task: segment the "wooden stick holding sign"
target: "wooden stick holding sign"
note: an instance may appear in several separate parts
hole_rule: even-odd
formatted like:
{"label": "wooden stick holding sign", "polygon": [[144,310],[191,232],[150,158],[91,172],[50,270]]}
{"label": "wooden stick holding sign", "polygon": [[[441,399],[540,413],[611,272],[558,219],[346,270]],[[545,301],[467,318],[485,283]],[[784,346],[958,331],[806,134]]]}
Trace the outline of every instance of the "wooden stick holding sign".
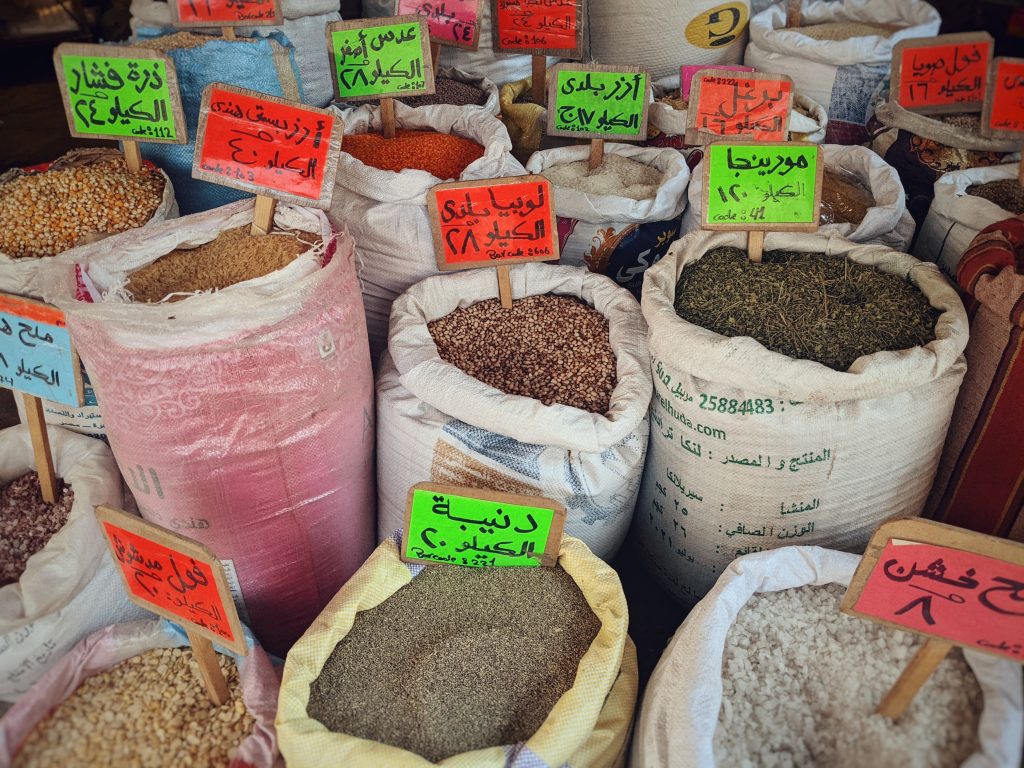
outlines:
{"label": "wooden stick holding sign", "polygon": [[[980,131],[983,136],[1020,142],[1024,154],[1024,58],[997,57],[993,61],[989,74],[983,107]],[[1024,186],[1024,159],[1018,163],[1018,184]]]}
{"label": "wooden stick holding sign", "polygon": [[43,500],[52,504],[58,500],[58,483],[45,422],[42,399],[75,407],[82,405],[83,391],[80,361],[72,343],[64,313],[52,306],[31,299],[0,293],[0,386],[22,393]]}
{"label": "wooden stick holding sign", "polygon": [[901,40],[893,48],[891,70],[890,100],[907,110],[926,115],[948,114],[979,111],[983,105],[994,47],[992,37],[984,32],[970,32]]}
{"label": "wooden stick holding sign", "polygon": [[883,523],[875,532],[840,605],[844,613],[928,638],[876,710],[880,714],[898,720],[923,684],[954,645],[1024,663],[1024,544],[914,517]]}
{"label": "wooden stick holding sign", "polygon": [[396,16],[415,15],[426,19],[429,31],[431,61],[435,72],[439,66],[442,46],[464,48],[477,51],[479,44],[479,0],[446,0],[440,4],[431,0],[398,0],[394,12]]}
{"label": "wooden stick holding sign", "polygon": [[750,72],[743,74],[719,68],[699,69],[692,77],[685,138],[687,144],[700,145],[723,138],[763,142],[787,140],[794,93],[792,80],[786,75]]}
{"label": "wooden stick holding sign", "polygon": [[241,2],[234,0],[204,0],[200,3],[193,0],[169,0],[172,26],[181,29],[204,28],[220,28],[224,39],[236,40],[235,26],[245,27],[283,24],[283,17],[279,0],[248,0]]}
{"label": "wooden stick holding sign", "polygon": [[787,5],[786,28],[798,28],[802,26],[802,20],[801,15],[802,7],[802,0],[788,0]]}
{"label": "wooden stick holding sign", "polygon": [[192,540],[116,508],[101,505],[96,507],[95,515],[120,573],[129,599],[140,606],[182,626],[185,630],[199,667],[201,677],[211,701],[219,707],[229,701],[229,693],[226,681],[219,667],[211,641],[244,656],[248,654],[248,649],[222,564],[208,548]]}

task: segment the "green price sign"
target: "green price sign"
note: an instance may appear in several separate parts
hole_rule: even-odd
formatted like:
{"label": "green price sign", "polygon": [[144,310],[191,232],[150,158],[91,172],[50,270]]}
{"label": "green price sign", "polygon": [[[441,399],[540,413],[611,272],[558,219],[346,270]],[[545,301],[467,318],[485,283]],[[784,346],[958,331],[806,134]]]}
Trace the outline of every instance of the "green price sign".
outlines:
{"label": "green price sign", "polygon": [[708,229],[773,230],[816,230],[818,226],[823,165],[820,148],[812,144],[793,142],[763,143],[714,143],[709,145],[704,159],[703,228]]}
{"label": "green price sign", "polygon": [[552,566],[556,563],[566,514],[564,506],[549,499],[498,493],[489,491],[428,483],[422,483],[411,488],[408,499],[402,559],[411,562],[481,567],[496,566]]}
{"label": "green price sign", "polygon": [[333,23],[327,24],[327,44],[330,55],[336,99],[350,101],[434,93],[434,78],[430,48],[428,23],[425,17],[413,15]]}
{"label": "green price sign", "polygon": [[612,139],[620,141],[640,141],[646,139],[650,87],[649,74],[636,68],[571,63],[557,65],[553,69],[548,88],[548,135],[582,138]]}

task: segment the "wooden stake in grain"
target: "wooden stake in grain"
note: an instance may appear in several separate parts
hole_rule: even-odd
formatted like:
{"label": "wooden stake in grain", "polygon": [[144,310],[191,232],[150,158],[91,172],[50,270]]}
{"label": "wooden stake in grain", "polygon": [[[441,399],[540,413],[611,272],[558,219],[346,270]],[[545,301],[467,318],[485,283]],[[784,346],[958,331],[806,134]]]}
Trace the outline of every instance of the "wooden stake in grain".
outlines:
{"label": "wooden stake in grain", "polygon": [[380,109],[382,125],[382,133],[385,139],[395,139],[396,126],[395,121],[394,98],[382,98],[380,101]]}
{"label": "wooden stake in grain", "polygon": [[589,162],[588,164],[590,172],[597,169],[603,164],[604,150],[604,139],[591,139]]}
{"label": "wooden stake in grain", "polygon": [[45,416],[41,399],[26,393],[22,393],[23,403],[25,408],[42,497],[47,503],[52,504],[56,503],[58,497],[57,488],[57,479],[45,420]]}
{"label": "wooden stake in grain", "polygon": [[546,104],[546,55],[534,55],[532,58],[532,96],[535,103],[542,106]]}
{"label": "wooden stake in grain", "polygon": [[257,195],[256,197],[252,224],[251,229],[251,234],[256,235],[265,235],[271,232],[273,228],[273,220],[277,202],[274,198],[264,195]]}

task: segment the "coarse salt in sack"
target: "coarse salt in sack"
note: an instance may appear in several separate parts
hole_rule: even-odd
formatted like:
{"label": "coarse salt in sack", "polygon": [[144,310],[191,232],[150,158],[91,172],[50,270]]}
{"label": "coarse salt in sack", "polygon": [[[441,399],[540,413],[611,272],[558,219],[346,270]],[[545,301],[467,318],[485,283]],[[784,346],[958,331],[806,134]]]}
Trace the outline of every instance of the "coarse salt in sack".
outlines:
{"label": "coarse salt in sack", "polygon": [[[745,233],[693,232],[675,243],[665,258],[646,273],[641,309],[646,318],[655,389],[651,410],[651,439],[632,536],[655,576],[682,601],[691,604],[707,592],[734,557],[754,549],[783,547],[795,525],[810,529],[797,534],[802,542],[849,550],[864,547],[876,525],[889,518],[922,513],[965,368],[963,353],[968,337],[967,318],[956,291],[935,267],[879,245],[858,245],[835,235],[768,233],[764,248],[823,254],[823,258],[846,258],[905,278],[918,287],[933,307],[941,311],[933,341],[924,346],[860,356],[845,372],[771,351],[750,337],[726,337],[681,319],[675,309],[677,283],[684,267],[718,246],[746,247]],[[743,404],[731,414],[717,406],[718,402]],[[760,466],[765,456],[771,457],[772,469]]]}
{"label": "coarse salt in sack", "polygon": [[[580,662],[575,682],[556,703],[542,726],[527,741],[457,754],[435,763],[446,768],[624,768],[638,684],[635,648],[627,633],[627,605],[616,573],[579,542],[567,536],[562,539],[557,563],[573,578],[602,627]],[[358,768],[425,768],[436,764],[400,748],[331,731],[307,713],[311,684],[319,675],[335,647],[351,630],[357,613],[378,606],[419,575],[425,566],[402,563],[396,539],[385,540],[337,595],[289,653],[285,667],[276,723],[282,752],[290,768],[312,768],[327,763]]]}
{"label": "coarse salt in sack", "polygon": [[403,525],[407,491],[415,483],[427,480],[555,499],[567,506],[566,532],[581,539],[600,557],[611,558],[626,534],[636,498],[648,436],[646,413],[650,399],[651,385],[643,322],[634,299],[607,278],[577,268],[540,264],[528,264],[510,267],[513,298],[550,294],[576,296],[608,318],[611,347],[615,355],[617,380],[607,415],[501,392],[440,358],[427,324],[456,310],[496,296],[497,286],[492,270],[482,269],[429,278],[408,289],[393,305],[388,355],[383,357],[378,377],[378,535],[381,541]]}
{"label": "coarse salt in sack", "polygon": [[121,236],[78,251],[74,274],[53,281],[51,300],[66,312],[73,337],[107,409],[108,440],[145,518],[198,539],[235,570],[254,633],[271,652],[282,654],[368,554],[373,544],[373,384],[350,236],[332,233],[324,212],[278,203],[274,227],[313,233],[323,242],[278,271],[212,292],[154,304],[128,303],[124,288],[130,274],[176,248],[210,242],[222,231],[252,223],[252,199]]}

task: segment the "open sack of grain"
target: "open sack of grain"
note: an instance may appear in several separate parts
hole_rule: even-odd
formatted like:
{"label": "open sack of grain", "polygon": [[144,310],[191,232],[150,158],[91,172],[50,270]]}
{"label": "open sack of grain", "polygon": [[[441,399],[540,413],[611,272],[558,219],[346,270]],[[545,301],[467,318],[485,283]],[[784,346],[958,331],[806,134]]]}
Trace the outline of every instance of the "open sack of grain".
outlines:
{"label": "open sack of grain", "polygon": [[409,486],[427,480],[552,498],[567,506],[566,532],[581,539],[601,558],[611,558],[626,535],[636,498],[648,437],[646,414],[652,392],[643,320],[633,297],[606,278],[575,268],[542,264],[511,266],[513,310],[501,309],[492,270],[475,270],[430,278],[410,288],[393,305],[388,354],[383,357],[378,375],[378,537],[383,540],[402,525]]}
{"label": "open sack of grain", "polygon": [[397,138],[386,141],[382,138],[379,107],[366,106],[340,111],[345,127],[345,138],[339,160],[336,187],[329,216],[332,223],[347,230],[354,237],[373,365],[387,345],[389,315],[392,301],[414,283],[438,273],[434,244],[427,209],[427,195],[434,186],[446,180],[473,180],[525,174],[521,164],[510,155],[511,145],[505,126],[490,113],[444,105],[410,108],[399,102],[395,102]]}
{"label": "open sack of grain", "polygon": [[897,723],[872,712],[921,644],[924,638],[840,613],[838,605],[860,559],[856,555],[815,547],[796,546],[748,555],[734,561],[677,630],[647,686],[634,739],[631,764],[637,768],[701,768],[779,765],[861,766],[880,765],[927,766],[937,768],[1018,768],[1024,743],[1024,707],[1020,664],[973,651],[954,649],[936,670]]}
{"label": "open sack of grain", "polygon": [[101,441],[58,428],[48,429],[55,470],[63,482],[55,505],[46,504],[40,494],[31,439],[27,427],[19,426],[0,431],[0,701],[13,701],[30,687],[78,641],[106,624],[138,617],[142,612],[124,596],[118,571],[108,553],[106,542],[92,514],[95,504],[122,505],[121,479],[109,449]]}
{"label": "open sack of grain", "polygon": [[46,298],[64,310],[79,351],[106,406],[106,426],[111,448],[145,518],[174,530],[186,530],[223,560],[232,560],[255,635],[274,653],[283,654],[373,547],[373,384],[351,237],[333,231],[322,211],[278,203],[272,234],[251,236],[252,199],[134,232],[77,251],[74,268],[66,268],[50,282]]}
{"label": "open sack of grain", "polygon": [[627,606],[617,574],[577,540],[564,536],[555,568],[484,568],[408,565],[400,560],[397,540],[386,540],[336,596],[287,656],[276,723],[283,755],[291,768],[312,768],[329,764],[358,768],[425,768],[435,763],[450,768],[623,768],[638,686],[635,648],[627,633]]}
{"label": "open sack of grain", "polygon": [[650,446],[631,538],[656,577],[684,603],[699,601],[736,555],[800,542],[853,550],[863,547],[877,524],[890,517],[919,515],[924,508],[966,365],[962,354],[968,338],[967,316],[956,291],[934,266],[882,246],[857,244],[836,235],[767,233],[763,264],[754,264],[745,256],[746,234],[694,232],[677,241],[664,259],[646,273],[642,302],[654,375]]}
{"label": "open sack of grain", "polygon": [[[857,243],[875,243],[905,252],[914,236],[914,221],[906,208],[904,193],[898,174],[875,153],[863,147],[828,144],[822,146],[825,163],[822,185],[822,201],[819,219],[821,234],[834,233]],[[695,170],[688,191],[689,205],[683,217],[683,234],[701,229],[704,166],[699,165]]]}
{"label": "open sack of grain", "polygon": [[279,685],[278,678],[265,651],[246,633],[248,655],[221,652],[217,659],[228,683],[230,700],[219,708],[210,702],[183,632],[170,622],[151,619],[109,626],[84,639],[51,668],[0,721],[0,763],[16,768],[64,765],[190,765],[199,768],[274,768],[278,755],[274,721]]}

